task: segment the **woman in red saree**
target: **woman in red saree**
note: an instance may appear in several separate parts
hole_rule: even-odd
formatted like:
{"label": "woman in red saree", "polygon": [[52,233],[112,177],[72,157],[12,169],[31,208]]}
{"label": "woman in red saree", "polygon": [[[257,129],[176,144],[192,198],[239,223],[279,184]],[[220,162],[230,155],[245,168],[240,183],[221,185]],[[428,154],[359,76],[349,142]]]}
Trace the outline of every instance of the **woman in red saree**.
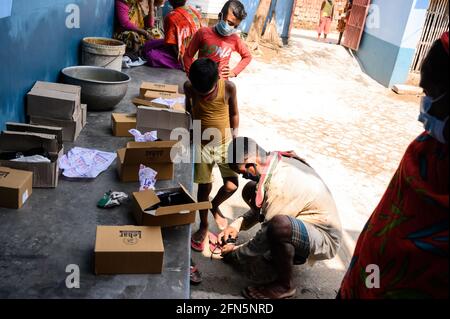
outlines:
{"label": "woman in red saree", "polygon": [[[422,65],[420,84],[426,95],[422,100],[419,119],[424,125],[426,131],[410,144],[386,192],[365,226],[358,240],[350,266],[342,282],[338,298],[360,298],[365,299],[380,298],[448,298],[449,276],[448,244],[449,226],[449,154],[448,150],[449,130],[448,122],[449,112],[449,52],[448,31],[431,48]],[[373,272],[376,267],[380,272]]]}
{"label": "woman in red saree", "polygon": [[176,69],[183,69],[181,61],[185,51],[193,36],[201,26],[201,16],[199,12],[190,6],[186,4],[187,0],[168,0],[173,9],[164,19],[164,31],[165,35],[163,39],[151,41],[146,44],[144,49],[148,63],[151,67],[158,67]]}

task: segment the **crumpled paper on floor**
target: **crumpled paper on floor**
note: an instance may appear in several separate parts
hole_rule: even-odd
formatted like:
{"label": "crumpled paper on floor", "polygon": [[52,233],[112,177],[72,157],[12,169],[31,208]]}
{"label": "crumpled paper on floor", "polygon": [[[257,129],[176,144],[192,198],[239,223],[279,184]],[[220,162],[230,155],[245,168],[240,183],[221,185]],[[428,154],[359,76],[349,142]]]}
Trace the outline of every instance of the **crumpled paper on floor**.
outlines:
{"label": "crumpled paper on floor", "polygon": [[59,159],[59,167],[64,170],[63,175],[70,178],[95,178],[110,166],[117,156],[116,153],[105,152],[93,149],[90,149],[75,147]]}

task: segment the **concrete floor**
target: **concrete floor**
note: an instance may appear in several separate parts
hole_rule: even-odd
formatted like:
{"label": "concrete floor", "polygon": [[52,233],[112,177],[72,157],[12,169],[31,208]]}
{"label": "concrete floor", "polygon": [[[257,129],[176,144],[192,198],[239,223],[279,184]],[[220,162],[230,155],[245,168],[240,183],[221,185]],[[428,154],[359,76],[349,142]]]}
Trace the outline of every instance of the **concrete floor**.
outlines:
{"label": "concrete floor", "polygon": [[[21,210],[0,209],[0,298],[181,298],[185,299],[189,297],[190,226],[182,226],[163,230],[163,236],[165,249],[163,274],[159,275],[135,275],[95,276],[93,257],[96,225],[124,225],[135,224],[131,211],[131,202],[110,210],[102,210],[96,207],[97,202],[107,190],[123,191],[129,194],[139,189],[138,183],[119,183],[114,162],[108,169],[94,180],[69,180],[61,178],[57,189],[33,189],[33,194]],[[87,125],[75,143],[65,143],[65,152],[75,146],[91,148],[113,152],[124,146],[129,139],[112,137],[110,125],[110,112],[95,113],[89,112]],[[133,112],[136,108],[131,102],[132,98],[138,95],[140,83],[145,80],[181,84],[186,80],[182,72],[141,67],[127,71],[132,78],[127,95],[114,112]],[[192,187],[192,170],[190,164],[176,165],[175,180],[158,182],[157,187],[174,187],[179,181],[188,187]],[[68,274],[65,270],[68,264],[76,264],[81,268],[80,289],[66,289],[65,281]]]}
{"label": "concrete floor", "polygon": [[[332,34],[328,40],[332,43],[317,42],[315,32],[294,30],[289,45],[278,52],[267,52],[255,59],[239,77],[233,80],[237,85],[240,114],[240,135],[254,137],[266,150],[294,150],[308,161],[318,172],[333,193],[340,215],[344,231],[343,244],[338,255],[334,259],[310,265],[296,266],[294,281],[297,290],[296,299],[334,298],[347,268],[360,232],[385,190],[406,148],[413,138],[422,132],[422,125],[417,121],[419,97],[401,97],[374,81],[363,72],[357,60],[342,47],[335,45],[338,34]],[[250,283],[248,279],[219,260],[211,260],[206,249],[203,254],[193,253],[194,258],[203,274],[203,283],[191,289],[191,298],[241,298],[240,291]],[[240,190],[222,206],[222,211],[230,220],[239,216],[247,209],[241,198]],[[254,235],[259,227],[254,227],[251,231],[240,233],[240,242],[244,241]],[[215,170],[216,179],[212,194],[221,186],[219,172]],[[211,218],[212,231],[218,231]],[[246,180],[241,180],[241,189]]]}

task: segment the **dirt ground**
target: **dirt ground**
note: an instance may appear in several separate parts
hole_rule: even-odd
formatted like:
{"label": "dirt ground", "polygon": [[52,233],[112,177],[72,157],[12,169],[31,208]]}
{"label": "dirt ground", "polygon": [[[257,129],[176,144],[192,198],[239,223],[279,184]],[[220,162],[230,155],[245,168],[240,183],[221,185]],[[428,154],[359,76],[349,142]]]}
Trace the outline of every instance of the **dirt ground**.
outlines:
{"label": "dirt ground", "polygon": [[[399,96],[376,82],[363,72],[359,63],[347,50],[335,44],[338,35],[332,35],[327,43],[316,41],[314,32],[294,30],[289,45],[276,52],[264,50],[262,56],[255,58],[246,70],[233,81],[237,84],[240,113],[240,135],[254,138],[267,150],[294,150],[313,166],[331,190],[336,201],[343,227],[343,244],[338,255],[334,259],[309,265],[296,266],[294,280],[297,291],[295,298],[334,298],[349,262],[359,233],[383,194],[407,146],[422,130],[421,124],[417,121],[419,96]],[[250,281],[218,259],[210,259],[208,247],[203,254],[192,252],[193,258],[198,265],[203,277],[202,285],[191,287],[191,298],[242,298],[240,292]],[[246,181],[241,178],[239,191],[220,207],[230,221],[248,210],[239,194]],[[212,195],[216,193],[221,185],[220,175],[217,168],[214,172],[215,180]],[[252,231],[240,233],[240,242],[247,240],[259,229],[257,225]],[[210,218],[211,231],[217,231],[212,218]],[[198,228],[198,224],[193,226],[193,232]]]}

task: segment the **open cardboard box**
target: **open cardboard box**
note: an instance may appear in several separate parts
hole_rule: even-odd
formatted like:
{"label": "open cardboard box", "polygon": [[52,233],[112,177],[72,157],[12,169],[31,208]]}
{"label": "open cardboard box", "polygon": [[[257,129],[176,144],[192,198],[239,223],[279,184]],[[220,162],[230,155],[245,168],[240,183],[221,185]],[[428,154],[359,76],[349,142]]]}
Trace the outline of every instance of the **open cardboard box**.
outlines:
{"label": "open cardboard box", "polygon": [[158,172],[157,177],[158,180],[169,180],[174,178],[174,165],[171,158],[171,152],[177,141],[159,141],[157,142],[128,142],[126,148],[124,148],[117,150],[118,159],[117,162],[117,166],[119,177],[122,182],[134,182],[139,181],[139,170],[140,164],[142,164],[153,169]]}
{"label": "open cardboard box", "polygon": [[32,194],[32,187],[33,173],[28,171],[18,170],[13,169],[5,167],[0,167],[0,207],[15,209],[21,208],[27,200]]}
{"label": "open cardboard box", "polygon": [[[137,222],[139,225],[168,227],[181,225],[190,224],[195,222],[195,214],[197,210],[204,210],[212,208],[212,204],[208,201],[204,202],[198,202],[193,198],[182,184],[179,184],[179,187],[174,188],[162,189],[155,191],[149,190],[133,193],[133,213]],[[161,193],[172,194],[170,201],[163,195],[156,195]]]}
{"label": "open cardboard box", "polygon": [[162,272],[164,251],[161,229],[160,227],[124,226],[97,226],[95,248],[95,274],[158,274]]}
{"label": "open cardboard box", "polygon": [[189,114],[185,112],[171,109],[166,109],[158,107],[154,107],[138,106],[137,111],[137,129],[142,133],[157,131],[157,137],[162,140],[170,140],[170,137],[172,130],[179,128],[186,130],[190,130],[191,126],[191,119]]}
{"label": "open cardboard box", "polygon": [[[168,109],[168,106],[160,103],[155,102],[155,100],[148,100],[139,98],[135,98],[131,101],[135,104],[136,107],[141,106],[155,107],[159,108]],[[173,110],[185,113],[186,112],[186,108],[184,103],[176,103],[172,108]],[[183,96],[185,95],[181,95],[179,96]]]}
{"label": "open cardboard box", "polygon": [[144,98],[147,100],[152,100],[160,98],[169,99],[174,99],[182,96],[181,94],[177,93],[164,92],[152,91],[148,90],[150,91],[146,91]]}
{"label": "open cardboard box", "polygon": [[18,123],[6,123],[7,131],[3,131],[0,137],[0,152],[21,152],[36,148],[41,148],[49,154],[50,163],[30,163],[7,160],[0,160],[0,166],[7,167],[20,170],[24,170],[33,172],[33,187],[40,188],[53,188],[57,187],[59,173],[58,160],[63,154],[62,129],[57,127],[50,127],[33,125]]}

